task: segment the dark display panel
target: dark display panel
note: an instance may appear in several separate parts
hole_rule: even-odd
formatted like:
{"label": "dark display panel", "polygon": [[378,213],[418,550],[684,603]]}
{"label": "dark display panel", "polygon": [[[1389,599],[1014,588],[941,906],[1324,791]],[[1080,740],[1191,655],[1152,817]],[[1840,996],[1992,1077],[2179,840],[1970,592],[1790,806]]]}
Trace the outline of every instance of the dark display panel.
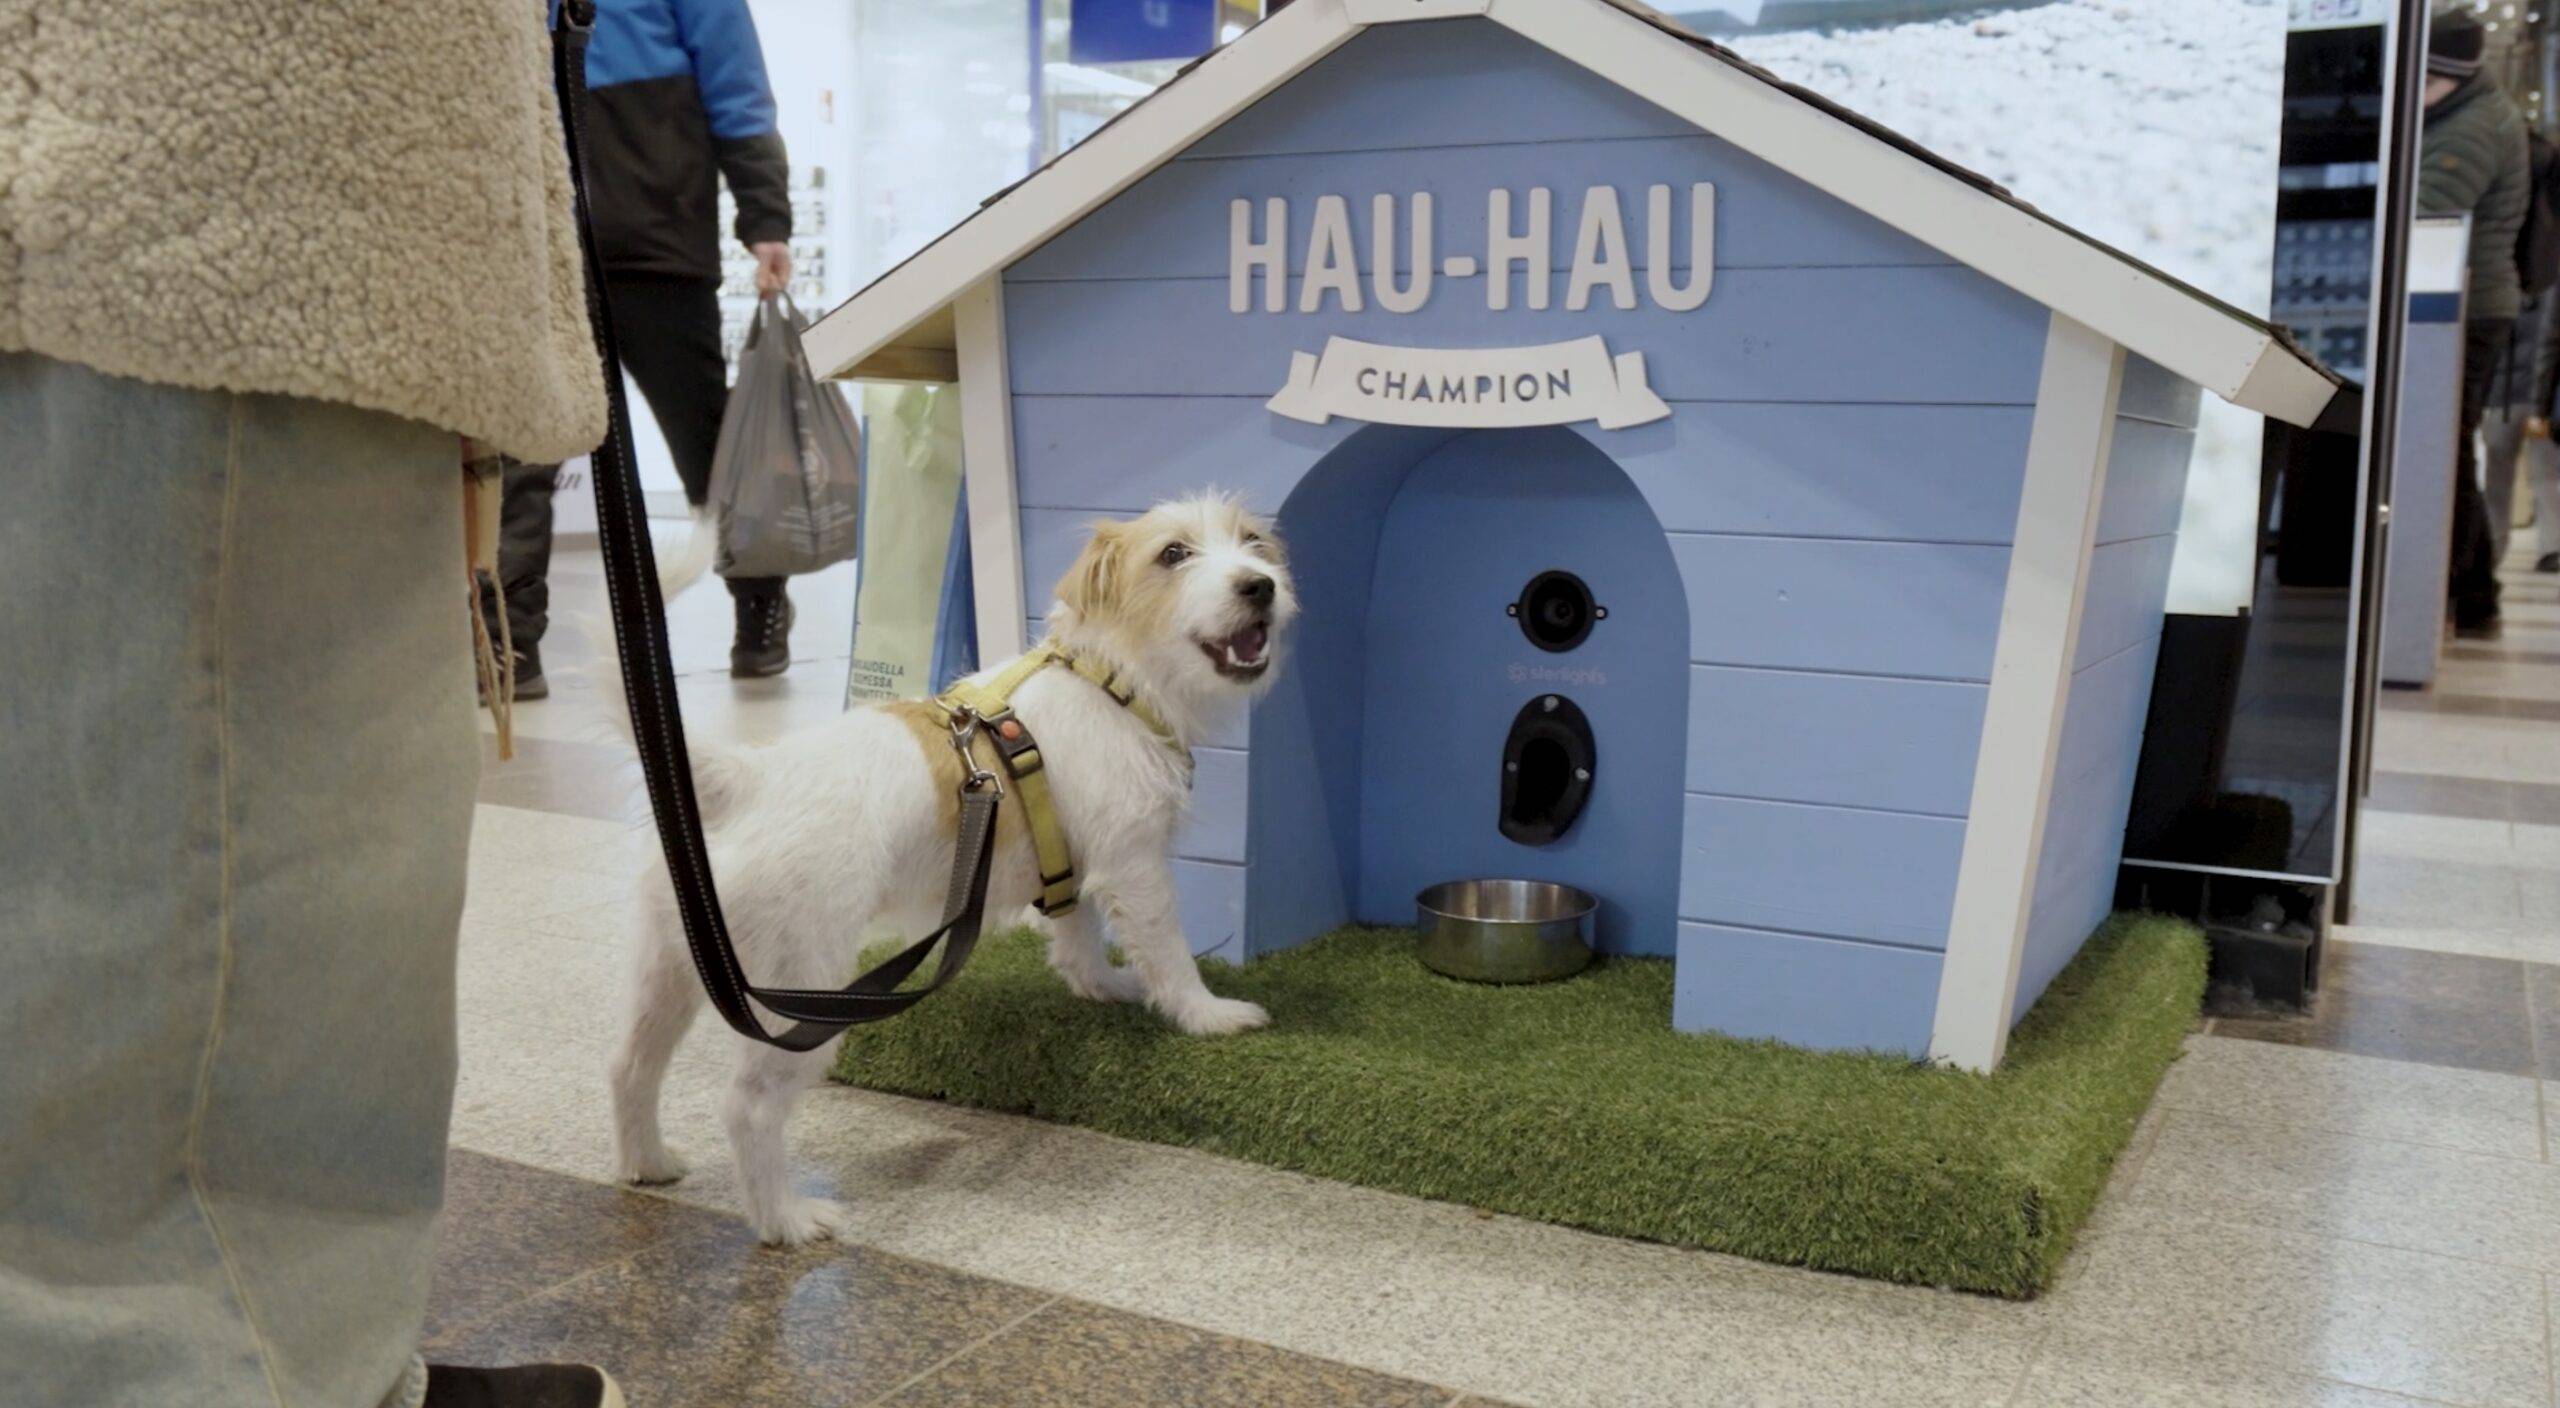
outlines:
{"label": "dark display panel", "polygon": [[[2388,474],[2378,447],[2388,446],[2391,397],[2377,398],[2369,417],[2360,386],[2370,378],[2397,381],[2396,320],[2373,316],[2399,298],[2405,221],[2383,223],[2382,211],[2407,211],[2407,152],[2386,161],[2387,114],[2409,109],[2391,100],[2395,62],[2382,4],[2367,0],[2353,23],[2329,14],[2288,34],[2271,316],[2351,382],[2321,425],[2305,432],[2269,423],[2261,472],[2259,554],[2250,611],[2239,617],[2171,616],[2165,633],[2146,750],[2127,838],[2127,864],[2236,871],[2336,884],[2346,877],[2363,698],[2369,698],[2369,594],[2380,546],[2365,533],[2375,485]],[[2404,124],[2394,144],[2411,146],[2415,124]]]}

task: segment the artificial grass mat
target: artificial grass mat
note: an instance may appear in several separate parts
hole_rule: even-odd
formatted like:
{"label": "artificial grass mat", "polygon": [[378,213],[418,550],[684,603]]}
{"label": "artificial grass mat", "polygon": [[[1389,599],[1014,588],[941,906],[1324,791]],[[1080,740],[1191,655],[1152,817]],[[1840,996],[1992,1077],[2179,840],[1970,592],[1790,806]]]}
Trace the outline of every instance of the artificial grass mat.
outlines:
{"label": "artificial grass mat", "polygon": [[1605,960],[1570,981],[1527,987],[1488,987],[1441,978],[1419,965],[1409,930],[1350,929],[1240,967],[1206,966],[1212,988],[1266,1005],[1272,1027],[1234,1038],[1186,1038],[1140,1007],[1087,1003],[1063,990],[1028,931],[988,936],[964,980],[895,1021],[857,1029],[844,1043],[835,1074],[851,1084],[1033,1116],[1579,1228],[1887,1279],[2029,1298],[2050,1281],[2197,1012],[2204,978],[2204,938],[2183,920],[2122,914],[2106,923],[2014,1032],[2003,1069],[1987,1077],[1925,1067],[1895,1056],[1805,1050],[1670,1030],[1672,965],[1658,960]]}

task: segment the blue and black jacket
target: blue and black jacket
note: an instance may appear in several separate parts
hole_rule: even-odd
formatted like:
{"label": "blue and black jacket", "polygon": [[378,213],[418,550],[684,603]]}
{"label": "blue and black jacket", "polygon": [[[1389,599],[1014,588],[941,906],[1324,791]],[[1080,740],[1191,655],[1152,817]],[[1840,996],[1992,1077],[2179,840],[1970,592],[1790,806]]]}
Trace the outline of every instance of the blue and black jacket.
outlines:
{"label": "blue and black jacket", "polygon": [[600,262],[612,272],[708,278],[718,276],[717,178],[725,176],[736,204],[735,236],[743,243],[788,240],[792,223],[786,151],[777,130],[775,105],[747,0],[601,0],[587,55],[590,197]]}

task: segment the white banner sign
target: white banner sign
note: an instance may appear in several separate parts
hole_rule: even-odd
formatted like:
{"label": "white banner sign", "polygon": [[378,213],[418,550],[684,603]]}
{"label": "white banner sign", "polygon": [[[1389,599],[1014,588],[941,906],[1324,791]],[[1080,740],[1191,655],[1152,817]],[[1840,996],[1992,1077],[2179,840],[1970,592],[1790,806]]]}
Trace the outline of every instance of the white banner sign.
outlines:
{"label": "white banner sign", "polygon": [[1605,429],[1625,428],[1668,417],[1670,408],[1647,386],[1644,354],[1631,352],[1611,357],[1602,338],[1596,335],[1569,342],[1508,349],[1436,349],[1381,346],[1333,336],[1321,355],[1296,353],[1288,384],[1267,403],[1276,414],[1319,425],[1336,416],[1383,424],[1440,427],[1496,428],[1559,425],[1592,420]]}

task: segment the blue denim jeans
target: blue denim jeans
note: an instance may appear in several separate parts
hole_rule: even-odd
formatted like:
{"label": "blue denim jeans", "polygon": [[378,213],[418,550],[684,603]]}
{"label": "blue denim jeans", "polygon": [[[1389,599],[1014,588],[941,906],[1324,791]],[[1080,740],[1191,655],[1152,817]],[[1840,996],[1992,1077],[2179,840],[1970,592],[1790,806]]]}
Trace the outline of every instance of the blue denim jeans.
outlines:
{"label": "blue denim jeans", "polygon": [[390,415],[301,399],[186,390],[125,380],[28,354],[0,354],[0,987],[0,1399],[14,1405],[162,1405],[361,1408],[412,1399],[455,1070],[454,966],[478,757],[455,437]]}

